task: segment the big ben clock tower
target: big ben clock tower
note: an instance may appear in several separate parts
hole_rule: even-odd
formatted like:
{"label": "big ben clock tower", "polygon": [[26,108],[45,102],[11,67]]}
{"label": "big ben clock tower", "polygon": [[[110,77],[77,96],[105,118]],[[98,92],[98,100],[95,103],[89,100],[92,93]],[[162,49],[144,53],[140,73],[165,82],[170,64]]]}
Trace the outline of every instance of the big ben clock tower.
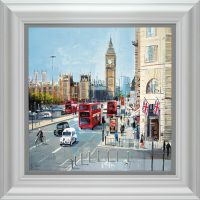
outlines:
{"label": "big ben clock tower", "polygon": [[110,40],[108,48],[105,56],[106,64],[106,88],[107,94],[109,99],[113,99],[115,96],[116,79],[116,55],[113,46],[111,37]]}

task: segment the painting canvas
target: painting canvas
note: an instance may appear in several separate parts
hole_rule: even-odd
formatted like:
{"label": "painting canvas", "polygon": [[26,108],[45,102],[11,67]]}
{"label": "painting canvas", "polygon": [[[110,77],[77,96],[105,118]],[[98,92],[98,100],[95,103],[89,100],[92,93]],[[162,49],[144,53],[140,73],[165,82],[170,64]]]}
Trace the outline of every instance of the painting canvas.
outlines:
{"label": "painting canvas", "polygon": [[174,66],[172,53],[173,29],[169,26],[137,26],[115,27],[109,26],[94,27],[46,26],[28,25],[26,29],[27,44],[28,92],[28,132],[27,137],[28,145],[28,171],[38,173],[48,172],[53,173],[58,172],[62,173],[69,172],[75,173],[86,172],[125,172],[168,173],[172,172],[173,159],[172,148],[175,148],[173,124],[175,120],[172,113],[172,103],[175,98],[172,91],[173,81],[173,70]]}

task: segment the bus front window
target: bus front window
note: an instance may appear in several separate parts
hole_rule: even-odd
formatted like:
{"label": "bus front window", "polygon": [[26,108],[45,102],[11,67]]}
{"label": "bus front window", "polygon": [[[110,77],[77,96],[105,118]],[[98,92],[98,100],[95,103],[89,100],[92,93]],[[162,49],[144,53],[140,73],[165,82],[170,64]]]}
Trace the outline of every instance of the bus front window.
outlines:
{"label": "bus front window", "polygon": [[90,124],[90,119],[84,118],[80,118],[80,124],[86,124],[84,125],[88,124],[86,125]]}

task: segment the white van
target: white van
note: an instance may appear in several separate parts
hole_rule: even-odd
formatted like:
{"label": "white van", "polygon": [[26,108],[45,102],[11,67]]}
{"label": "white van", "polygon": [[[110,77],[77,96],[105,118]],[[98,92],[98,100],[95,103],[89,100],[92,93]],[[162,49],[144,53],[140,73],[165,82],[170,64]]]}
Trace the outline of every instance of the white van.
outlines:
{"label": "white van", "polygon": [[63,145],[70,145],[70,146],[75,142],[77,141],[77,136],[76,132],[74,128],[67,128],[65,129],[64,129],[62,133],[62,137],[60,139],[60,143],[61,147]]}

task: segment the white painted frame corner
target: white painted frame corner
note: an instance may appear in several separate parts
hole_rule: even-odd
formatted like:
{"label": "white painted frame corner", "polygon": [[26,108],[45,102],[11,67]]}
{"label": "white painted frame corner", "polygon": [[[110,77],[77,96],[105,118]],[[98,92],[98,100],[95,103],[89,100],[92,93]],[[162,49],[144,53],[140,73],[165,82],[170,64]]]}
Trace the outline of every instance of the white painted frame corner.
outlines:
{"label": "white painted frame corner", "polygon": [[[200,149],[199,145],[200,137],[200,108],[197,103],[200,98],[199,80],[200,70],[200,4],[199,0],[159,0],[145,0],[137,1],[125,0],[121,4],[119,0],[114,3],[111,1],[89,0],[61,1],[54,3],[50,0],[43,1],[4,0],[0,5],[0,108],[0,199],[25,200],[56,199],[150,199],[200,199]],[[24,74],[25,70],[24,61],[24,24],[36,24],[125,24],[176,24],[176,85],[176,136],[176,175],[163,176],[159,175],[146,176],[128,175],[82,175],[78,176],[72,175],[41,175],[24,175],[24,134],[25,118],[24,113],[25,109],[25,92],[24,85],[25,81]],[[15,138],[15,142],[11,141]]]}

